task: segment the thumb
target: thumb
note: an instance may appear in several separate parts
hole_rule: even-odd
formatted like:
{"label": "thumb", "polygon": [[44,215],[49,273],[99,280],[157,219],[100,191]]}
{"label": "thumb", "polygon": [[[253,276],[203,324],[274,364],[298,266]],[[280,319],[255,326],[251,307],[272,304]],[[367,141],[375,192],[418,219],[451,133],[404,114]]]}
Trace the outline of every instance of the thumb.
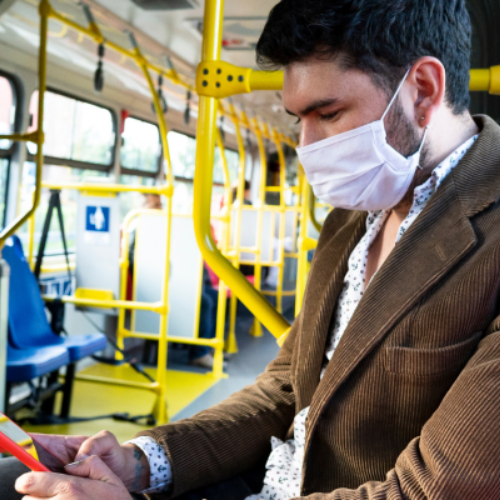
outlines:
{"label": "thumb", "polygon": [[105,482],[112,484],[120,484],[120,480],[118,478],[106,465],[98,456],[91,456],[83,460],[65,466],[65,470],[67,474],[75,476],[84,477]]}
{"label": "thumb", "polygon": [[102,457],[111,453],[116,448],[120,446],[115,436],[111,433],[107,431],[102,431],[81,443],[81,444],[76,456],[75,461],[80,461],[90,456],[95,455]]}

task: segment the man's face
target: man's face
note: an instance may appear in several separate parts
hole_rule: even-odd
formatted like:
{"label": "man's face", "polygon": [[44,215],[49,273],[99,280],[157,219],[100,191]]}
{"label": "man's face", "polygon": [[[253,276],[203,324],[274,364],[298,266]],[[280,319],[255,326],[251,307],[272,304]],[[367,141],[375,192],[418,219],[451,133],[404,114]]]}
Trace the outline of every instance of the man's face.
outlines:
{"label": "man's face", "polygon": [[[342,68],[336,59],[329,59],[312,57],[306,60],[288,65],[285,69],[285,80],[283,92],[283,100],[286,110],[301,119],[300,147],[306,146],[313,143],[351,130],[381,119],[390,99],[386,91],[376,85],[369,75],[359,70]],[[386,121],[387,141],[398,151],[406,157],[417,151],[420,141],[420,134],[412,121],[413,105],[410,98],[406,100],[403,106],[398,98],[393,105]]]}

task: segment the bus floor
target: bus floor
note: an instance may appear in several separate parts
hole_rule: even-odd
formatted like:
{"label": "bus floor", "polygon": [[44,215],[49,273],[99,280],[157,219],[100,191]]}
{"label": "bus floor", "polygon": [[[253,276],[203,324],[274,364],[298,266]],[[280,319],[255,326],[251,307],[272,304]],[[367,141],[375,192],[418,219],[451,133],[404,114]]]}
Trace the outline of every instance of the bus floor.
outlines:
{"label": "bus floor", "polygon": [[[240,304],[236,327],[236,334],[239,352],[232,356],[225,371],[230,377],[216,381],[211,374],[201,369],[187,367],[182,361],[182,354],[176,354],[176,350],[169,349],[167,405],[170,421],[174,421],[189,417],[222,401],[235,392],[252,383],[255,379],[276,356],[279,349],[273,336],[265,328],[263,337],[253,337],[248,333],[253,322],[253,316]],[[75,380],[71,411],[73,417],[91,417],[116,413],[128,413],[133,416],[146,414],[150,412],[154,403],[154,395],[149,391]],[[147,426],[105,418],[96,420],[59,425],[23,425],[30,432],[71,435],[93,435],[102,430],[108,430],[114,433],[121,443],[130,439]],[[147,379],[126,367],[114,367],[103,365],[95,365],[83,370],[87,373],[143,382]],[[284,297],[285,311],[293,311],[295,297]],[[154,378],[156,370],[152,368],[146,368]]]}

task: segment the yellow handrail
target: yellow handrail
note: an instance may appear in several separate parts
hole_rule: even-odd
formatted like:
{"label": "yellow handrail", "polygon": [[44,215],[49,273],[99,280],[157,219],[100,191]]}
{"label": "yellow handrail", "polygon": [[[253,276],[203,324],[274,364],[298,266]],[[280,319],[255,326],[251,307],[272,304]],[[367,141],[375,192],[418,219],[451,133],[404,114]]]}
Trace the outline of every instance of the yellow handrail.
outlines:
{"label": "yellow handrail", "polygon": [[41,192],[42,171],[44,159],[43,154],[44,134],[43,130],[44,110],[44,98],[46,86],[47,43],[48,21],[50,10],[50,6],[47,0],[41,0],[39,5],[40,25],[40,42],[38,63],[39,79],[38,110],[37,131],[27,134],[13,134],[10,136],[0,136],[0,139],[9,139],[19,141],[27,141],[37,143],[35,186],[32,207],[26,212],[20,215],[0,233],[0,250],[5,243],[6,239],[16,232],[34,213],[40,202]]}
{"label": "yellow handrail", "polygon": [[[93,40],[98,44],[103,44],[114,50],[126,58],[137,62],[137,51],[127,49],[105,38],[102,34],[98,26],[95,22],[91,22],[87,28],[82,26],[59,13],[52,7],[48,1],[44,0],[42,1],[47,4],[47,11],[50,18],[56,19],[62,23],[67,25],[79,33],[87,36]],[[191,86],[181,79],[179,75],[174,68],[168,68],[153,64],[144,58],[143,62],[147,68],[161,74],[175,84],[182,86],[189,89]]]}
{"label": "yellow handrail", "polygon": [[[214,97],[200,96],[197,135],[196,170],[194,181],[194,205],[193,209],[195,234],[202,254],[208,264],[224,281],[250,310],[270,331],[276,338],[283,338],[289,331],[290,325],[248,281],[231,264],[218,250],[210,234],[210,218],[211,190],[214,162],[215,133],[218,104],[218,99]],[[202,54],[202,63],[220,61],[224,0],[206,0],[205,7],[204,30]]]}
{"label": "yellow handrail", "polygon": [[[258,90],[282,90],[284,81],[284,73],[280,71],[256,71],[251,68],[239,67],[217,59],[203,60],[198,67],[196,77],[196,88],[199,96],[212,97],[220,99],[243,93],[248,93]],[[500,65],[484,69],[470,69],[470,91],[486,91],[494,95],[500,95]]]}
{"label": "yellow handrail", "polygon": [[314,194],[311,186],[308,186],[309,191],[308,198],[308,203],[309,217],[311,222],[316,230],[320,233],[322,230],[322,224],[317,221],[316,214],[316,198]]}
{"label": "yellow handrail", "polygon": [[[217,145],[220,150],[222,163],[223,167],[225,192],[224,199],[224,213],[220,219],[223,225],[223,229],[219,246],[224,256],[227,255],[230,244],[231,216],[232,198],[231,181],[223,140],[220,131],[216,128],[216,135]],[[226,292],[227,288],[223,280],[219,280],[219,292],[217,308],[216,333],[216,340],[224,343],[226,315],[226,305],[227,307]],[[229,353],[234,353],[238,352],[236,338],[233,332],[230,331],[225,346],[225,350]],[[218,365],[219,361],[217,357],[219,351],[215,351],[214,370],[216,363]],[[219,111],[223,112],[223,108]]]}
{"label": "yellow handrail", "polygon": [[[246,161],[246,150],[241,131],[242,119],[238,117],[233,104],[230,104],[230,116],[234,126],[238,146],[239,158],[237,189],[236,195],[237,199],[237,203],[232,205],[236,210],[236,217],[235,228],[233,237],[232,254],[232,264],[236,269],[240,269],[240,263],[241,257],[240,253],[242,221],[242,213],[244,202],[245,181]],[[237,311],[237,298],[236,294],[232,294],[230,300],[230,314],[229,333],[232,343],[236,344],[235,332]]]}

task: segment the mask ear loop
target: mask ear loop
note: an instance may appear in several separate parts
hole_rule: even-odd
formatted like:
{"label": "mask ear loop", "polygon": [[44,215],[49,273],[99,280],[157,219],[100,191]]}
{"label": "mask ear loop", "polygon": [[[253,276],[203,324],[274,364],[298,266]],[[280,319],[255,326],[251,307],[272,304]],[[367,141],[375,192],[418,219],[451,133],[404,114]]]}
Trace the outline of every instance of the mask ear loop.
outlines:
{"label": "mask ear loop", "polygon": [[394,95],[388,105],[380,121],[384,121],[384,120],[386,116],[396,99],[402,87],[408,76],[411,69],[411,66],[407,71],[404,77],[398,87]]}

